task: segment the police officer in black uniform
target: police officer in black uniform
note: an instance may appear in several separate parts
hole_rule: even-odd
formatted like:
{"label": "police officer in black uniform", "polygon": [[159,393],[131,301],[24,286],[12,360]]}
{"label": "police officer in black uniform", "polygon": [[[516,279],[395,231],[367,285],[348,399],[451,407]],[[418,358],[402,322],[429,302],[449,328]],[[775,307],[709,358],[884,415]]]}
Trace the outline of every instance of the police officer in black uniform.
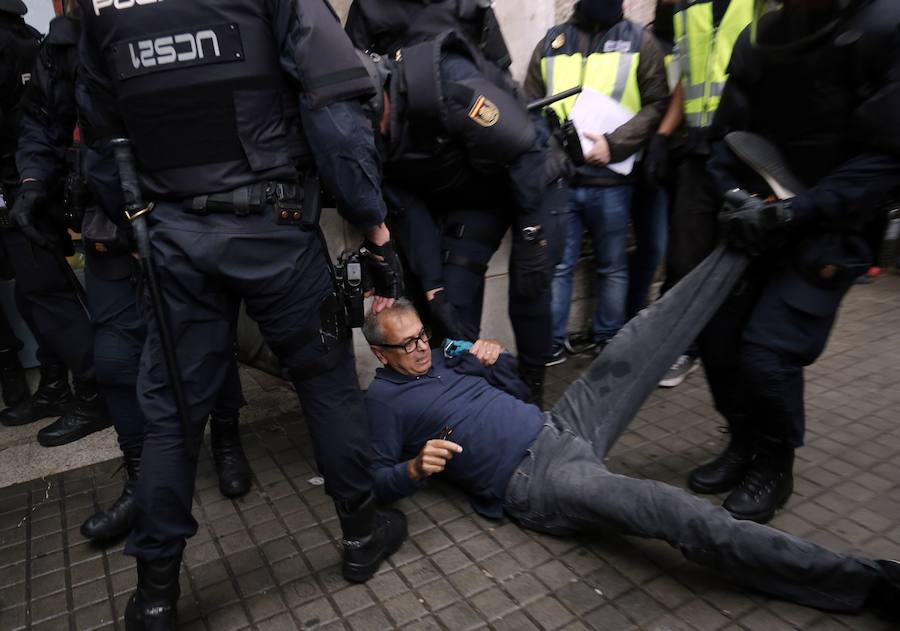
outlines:
{"label": "police officer in black uniform", "polygon": [[[7,158],[4,168],[5,174],[7,196],[15,199],[10,212],[11,229],[0,231],[6,254],[16,277],[16,294],[18,309],[40,345],[41,381],[36,392],[28,399],[0,413],[0,422],[7,426],[23,425],[50,416],[61,417],[38,432],[38,442],[46,447],[69,443],[111,425],[96,387],[90,322],[79,298],[73,275],[63,255],[71,250],[71,243],[63,227],[52,223],[47,215],[37,217],[36,213],[51,201],[58,201],[61,193],[49,189],[45,174],[38,169],[32,171],[29,165],[19,165],[18,172]],[[24,52],[39,44],[32,29],[23,42]],[[74,373],[74,400],[68,383],[68,368]],[[14,114],[7,124],[17,129],[18,114]],[[4,101],[18,92],[14,90],[9,94],[4,91]],[[27,77],[31,74],[32,55],[27,66]]]}
{"label": "police officer in black uniform", "polygon": [[240,299],[292,379],[309,425],[327,494],[334,498],[343,534],[343,575],[350,581],[366,581],[406,537],[405,517],[397,510],[376,511],[369,462],[368,426],[354,365],[350,336],[334,296],[334,283],[318,227],[316,169],[346,215],[364,230],[371,271],[376,275],[376,311],[398,296],[401,270],[384,222],[386,211],[379,187],[377,155],[360,99],[369,97],[372,87],[366,71],[329,5],[322,0],[273,0],[264,4],[249,0],[154,2],[122,5],[106,0],[81,1],[83,20],[82,56],[100,129],[107,138],[125,133],[133,144],[144,197],[156,203],[146,215],[153,250],[190,412],[189,435],[184,436],[165,367],[158,323],[151,317],[139,375],[139,398],[148,423],[137,492],[138,518],[125,550],[138,558],[138,588],[125,610],[128,629],[170,629],[174,624],[179,568],[186,538],[197,532],[191,509],[196,465],[185,446],[195,445],[227,372]]}
{"label": "police officer in black uniform", "polygon": [[763,2],[757,2],[758,23],[743,33],[733,52],[730,77],[712,129],[715,140],[734,130],[755,132],[774,144],[798,179],[791,199],[769,201],[771,190],[720,141],[714,147],[710,167],[721,191],[729,191],[720,221],[730,243],[756,256],[740,287],[709,326],[701,341],[704,364],[718,411],[727,419],[731,435],[730,445],[720,457],[692,472],[689,483],[696,492],[731,492],[723,506],[738,518],[767,522],[792,493],[794,450],[804,443],[803,369],[822,354],[840,303],[854,280],[872,265],[873,251],[865,239],[866,225],[878,212],[880,200],[900,182],[900,5],[892,0],[786,0],[781,8],[765,15]]}
{"label": "police officer in black uniform", "polygon": [[[120,214],[123,203],[115,171],[89,151],[95,135],[82,112],[90,108],[85,86],[80,77],[77,45],[81,29],[80,12],[74,1],[66,5],[66,14],[52,20],[24,98],[18,156],[24,172],[38,174],[43,182],[65,181],[65,218],[81,233],[85,245],[87,297],[94,331],[94,356],[98,385],[115,425],[127,476],[123,492],[110,509],[91,516],[82,524],[82,535],[96,542],[112,541],[128,533],[136,515],[134,491],[139,471],[145,424],[137,399],[137,368],[146,330],[136,304],[137,263],[133,257],[125,226],[119,227],[106,216]],[[211,416],[211,438],[213,458],[218,473],[220,490],[227,497],[238,497],[249,491],[251,472],[240,442],[238,425],[239,409],[244,403],[235,359]],[[104,214],[94,201],[101,200],[110,208]],[[78,125],[80,141],[73,144],[73,133]]]}
{"label": "police officer in black uniform", "polygon": [[515,334],[521,377],[530,386],[534,403],[541,403],[545,364],[551,352],[550,278],[553,261],[549,245],[554,232],[550,206],[565,203],[565,189],[546,186],[562,175],[547,173],[546,137],[537,132],[509,77],[488,62],[458,32],[450,31],[425,42],[403,48],[391,59],[377,56],[385,98],[377,116],[385,167],[385,196],[392,208],[391,224],[399,244],[428,301],[432,315],[444,333],[455,339],[477,339],[481,320],[487,265],[510,226],[513,230],[510,270],[509,313]]}
{"label": "police officer in black uniform", "polygon": [[[9,205],[13,201],[7,199],[4,192],[4,184],[15,184],[17,180],[14,163],[16,110],[36,55],[40,34],[25,23],[22,17],[28,11],[22,0],[0,0],[0,215],[1,223],[8,222]],[[25,401],[30,393],[18,355],[22,345],[15,335],[4,311],[0,308],[0,385],[4,402],[7,407],[13,407]],[[0,255],[0,278],[9,279],[13,274],[5,255]]]}

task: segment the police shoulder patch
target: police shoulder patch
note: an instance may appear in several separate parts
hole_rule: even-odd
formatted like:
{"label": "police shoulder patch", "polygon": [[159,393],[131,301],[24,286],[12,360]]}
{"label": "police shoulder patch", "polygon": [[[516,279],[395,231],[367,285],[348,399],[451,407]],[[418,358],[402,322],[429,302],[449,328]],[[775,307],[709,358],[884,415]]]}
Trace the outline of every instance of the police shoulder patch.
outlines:
{"label": "police shoulder patch", "polygon": [[493,102],[487,99],[484,95],[479,95],[469,113],[469,118],[478,124],[484,127],[490,127],[496,124],[500,118],[500,110]]}
{"label": "police shoulder patch", "polygon": [[565,33],[561,33],[552,41],[551,46],[552,49],[557,50],[561,48],[565,45],[566,41],[566,37]]}

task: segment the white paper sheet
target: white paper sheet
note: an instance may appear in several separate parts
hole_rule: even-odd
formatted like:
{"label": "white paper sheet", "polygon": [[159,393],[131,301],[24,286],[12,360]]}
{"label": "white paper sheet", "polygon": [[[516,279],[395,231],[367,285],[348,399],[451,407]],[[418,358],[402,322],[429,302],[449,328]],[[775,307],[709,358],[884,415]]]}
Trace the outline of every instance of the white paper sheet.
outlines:
{"label": "white paper sheet", "polygon": [[[584,88],[575,103],[569,117],[573,121],[581,139],[582,149],[585,155],[592,149],[595,143],[586,137],[584,133],[605,134],[614,131],[633,117],[633,113],[628,110],[615,100],[601,93],[589,88]],[[629,175],[633,170],[636,158],[635,154],[620,162],[607,165],[609,169],[622,175]]]}

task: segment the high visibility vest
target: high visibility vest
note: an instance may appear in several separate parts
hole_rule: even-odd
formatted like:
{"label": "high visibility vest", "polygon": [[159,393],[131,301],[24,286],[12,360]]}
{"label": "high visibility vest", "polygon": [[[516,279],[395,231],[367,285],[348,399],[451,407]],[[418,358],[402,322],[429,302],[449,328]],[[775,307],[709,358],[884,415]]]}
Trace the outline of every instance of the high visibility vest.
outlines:
{"label": "high visibility vest", "polygon": [[[592,44],[593,49],[585,56],[579,48],[579,31],[574,24],[561,24],[550,29],[544,39],[541,67],[547,97],[578,86],[589,88],[610,97],[635,114],[641,109],[642,101],[637,79],[637,72],[644,29],[635,23],[624,20],[618,23],[596,42]],[[568,118],[577,97],[570,97],[551,106],[562,121]]]}
{"label": "high visibility vest", "polygon": [[700,128],[709,126],[717,109],[728,77],[727,70],[736,40],[743,30],[751,23],[753,11],[753,0],[731,0],[722,21],[716,27],[713,22],[713,0],[688,0],[680,3],[674,21],[676,47],[675,52],[679,62],[684,92],[684,104],[685,122],[688,126]]}

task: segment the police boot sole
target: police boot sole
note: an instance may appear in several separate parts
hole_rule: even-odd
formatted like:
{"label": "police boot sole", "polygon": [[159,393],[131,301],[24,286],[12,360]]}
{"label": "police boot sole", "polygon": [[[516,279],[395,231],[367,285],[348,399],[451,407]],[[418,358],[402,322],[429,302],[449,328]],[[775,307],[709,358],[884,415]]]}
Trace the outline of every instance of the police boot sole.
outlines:
{"label": "police boot sole", "polygon": [[729,509],[723,505],[723,506],[731,515],[735,519],[743,521],[750,521],[762,524],[766,524],[772,520],[779,509],[783,508],[792,494],[793,490],[793,483],[774,505],[764,510],[751,513],[744,513]]}
{"label": "police boot sole", "polygon": [[39,444],[45,447],[53,447],[65,445],[79,440],[91,434],[105,429],[112,426],[112,421],[104,421],[79,426],[72,431],[64,434],[47,436],[38,432],[38,440]]}

